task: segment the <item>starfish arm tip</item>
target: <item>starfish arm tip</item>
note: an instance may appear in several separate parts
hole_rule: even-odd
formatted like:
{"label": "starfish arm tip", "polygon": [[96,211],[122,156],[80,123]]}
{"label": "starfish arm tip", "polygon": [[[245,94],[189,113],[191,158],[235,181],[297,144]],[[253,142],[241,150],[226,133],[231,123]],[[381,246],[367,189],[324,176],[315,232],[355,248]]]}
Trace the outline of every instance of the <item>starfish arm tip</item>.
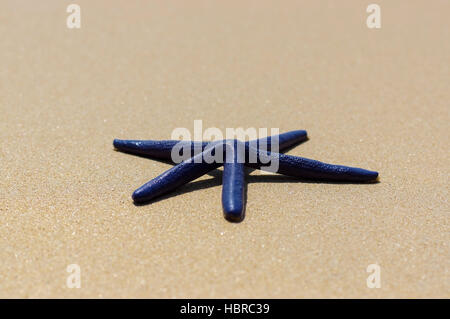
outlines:
{"label": "starfish arm tip", "polygon": [[307,135],[307,131],[305,130],[294,130],[296,131],[292,131],[294,132],[300,136],[302,136],[306,137]]}
{"label": "starfish arm tip", "polygon": [[374,171],[366,170],[367,169],[357,168],[352,167],[348,169],[350,170],[350,172],[354,174],[357,179],[361,179],[361,181],[372,182],[373,182],[377,181],[379,176],[378,172]]}
{"label": "starfish arm tip", "polygon": [[368,174],[370,179],[370,181],[377,182],[381,181],[380,180],[379,173],[376,171],[369,171],[370,173]]}
{"label": "starfish arm tip", "polygon": [[149,183],[143,185],[137,189],[132,193],[132,199],[135,204],[141,204],[146,203],[152,200],[155,196],[155,194],[150,190],[152,190],[151,186],[148,185]]}
{"label": "starfish arm tip", "polygon": [[118,139],[114,139],[113,142],[113,147],[114,145],[115,149],[119,149],[122,144],[123,144],[123,140]]}
{"label": "starfish arm tip", "polygon": [[224,216],[228,221],[235,222],[241,222],[244,218],[244,207],[225,207],[224,205],[223,210]]}
{"label": "starfish arm tip", "polygon": [[135,190],[132,194],[132,198],[135,203],[139,203],[142,202],[142,191],[141,193],[140,189]]}

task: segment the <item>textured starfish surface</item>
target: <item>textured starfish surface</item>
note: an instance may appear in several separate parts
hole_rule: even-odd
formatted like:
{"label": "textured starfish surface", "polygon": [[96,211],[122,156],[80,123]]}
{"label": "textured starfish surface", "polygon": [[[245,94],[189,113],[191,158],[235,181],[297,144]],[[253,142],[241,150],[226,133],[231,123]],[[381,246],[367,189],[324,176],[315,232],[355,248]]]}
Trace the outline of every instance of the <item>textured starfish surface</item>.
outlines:
{"label": "textured starfish surface", "polygon": [[225,140],[214,142],[177,141],[171,140],[156,141],[152,140],[123,140],[115,139],[113,143],[115,149],[124,152],[174,162],[174,158],[185,158],[181,162],[137,189],[132,196],[135,203],[143,203],[148,202],[161,195],[169,192],[223,165],[224,167],[222,179],[222,203],[224,216],[227,220],[238,222],[243,220],[245,209],[245,175],[244,166],[256,169],[266,170],[302,179],[348,182],[372,182],[378,179],[378,172],[347,166],[328,164],[306,158],[282,154],[282,152],[295,145],[307,140],[307,133],[302,129],[252,141],[242,142],[235,140]]}

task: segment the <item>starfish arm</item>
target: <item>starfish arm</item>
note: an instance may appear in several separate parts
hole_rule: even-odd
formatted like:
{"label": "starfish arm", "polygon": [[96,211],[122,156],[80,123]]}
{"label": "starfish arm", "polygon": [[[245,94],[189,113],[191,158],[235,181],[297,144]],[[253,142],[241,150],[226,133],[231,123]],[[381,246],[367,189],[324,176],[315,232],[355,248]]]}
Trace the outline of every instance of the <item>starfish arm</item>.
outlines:
{"label": "starfish arm", "polygon": [[163,194],[171,191],[213,170],[222,165],[222,164],[214,162],[208,163],[203,160],[204,156],[208,156],[213,148],[209,148],[201,153],[189,159],[184,161],[168,170],[162,174],[135,190],[132,196],[134,202],[139,203],[147,202]]}
{"label": "starfish arm", "polygon": [[[278,161],[278,168],[277,173],[300,178],[326,180],[348,182],[366,182],[375,181],[378,176],[378,172],[367,170],[360,168],[351,167],[339,165],[329,164],[314,160],[305,158],[271,152],[262,152],[251,148],[250,152],[256,152],[259,160],[258,163],[250,163],[246,162],[247,166],[260,169],[267,165],[261,163],[267,163],[268,159],[271,161]],[[264,161],[260,160],[264,157]]]}
{"label": "starfish arm", "polygon": [[253,140],[245,143],[246,145],[260,149],[271,151],[272,142],[276,144],[278,142],[278,150],[276,151],[282,152],[291,147],[302,142],[307,140],[307,132],[304,130],[295,130],[291,131],[277,135],[261,138],[257,140]]}
{"label": "starfish arm", "polygon": [[153,140],[125,140],[115,139],[113,143],[115,149],[120,151],[137,155],[143,155],[155,158],[172,161],[172,151],[173,147],[177,145],[184,148],[185,147],[190,148],[191,155],[197,154],[203,150],[208,144],[208,142],[199,142],[168,140],[163,140],[159,141]]}
{"label": "starfish arm", "polygon": [[239,155],[237,148],[233,145],[233,153],[226,152],[227,157],[224,166],[222,181],[222,204],[224,216],[229,221],[239,222],[243,220],[245,208],[245,183],[244,162]]}
{"label": "starfish arm", "polygon": [[[165,160],[172,161],[172,148],[177,145],[181,148],[190,148],[190,154],[193,156],[204,150],[210,142],[181,141],[171,140],[163,140],[159,141],[155,140],[127,140],[115,139],[113,142],[115,149],[120,151],[137,155],[142,155]],[[261,145],[264,149],[271,150],[271,145],[272,139],[275,143],[278,138],[279,146],[279,151],[281,152],[286,149],[307,139],[307,133],[303,130],[297,130],[284,133],[279,135],[267,137],[245,143],[259,147]]]}

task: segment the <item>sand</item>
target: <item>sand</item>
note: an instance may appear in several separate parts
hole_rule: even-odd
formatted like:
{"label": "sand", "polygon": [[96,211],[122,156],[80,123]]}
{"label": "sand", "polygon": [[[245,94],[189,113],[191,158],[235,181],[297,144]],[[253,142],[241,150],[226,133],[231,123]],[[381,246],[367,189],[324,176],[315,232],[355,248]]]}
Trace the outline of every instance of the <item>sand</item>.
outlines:
{"label": "sand", "polygon": [[[81,6],[81,29],[66,28],[66,2],[3,0],[0,5],[0,261],[0,297],[41,298],[117,297],[248,298],[339,298],[450,297],[449,252],[449,113],[450,1],[376,1],[381,6],[382,29],[367,29],[365,1],[121,1],[73,1]],[[131,192],[172,165],[116,152],[111,145],[114,138],[168,139],[177,126],[192,130],[195,119],[203,120],[203,127],[279,128],[281,132],[306,128],[311,140],[291,150],[289,154],[380,171],[379,184],[348,184],[308,183],[252,172],[249,178],[246,219],[241,223],[229,223],[222,217],[221,204],[220,170],[193,182],[172,195],[145,206],[133,206]],[[367,288],[367,267],[371,264],[381,266],[381,288]],[[81,289],[66,286],[68,264],[81,266]]]}

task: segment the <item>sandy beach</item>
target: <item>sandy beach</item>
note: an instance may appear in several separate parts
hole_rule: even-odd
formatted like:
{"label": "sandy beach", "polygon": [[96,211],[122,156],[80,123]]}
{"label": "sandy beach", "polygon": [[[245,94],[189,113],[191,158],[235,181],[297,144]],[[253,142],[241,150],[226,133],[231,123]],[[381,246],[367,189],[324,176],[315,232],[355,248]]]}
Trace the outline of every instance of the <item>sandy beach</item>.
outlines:
{"label": "sandy beach", "polygon": [[[450,1],[379,1],[382,23],[378,30],[366,27],[368,1],[102,1],[74,0],[81,7],[81,29],[66,27],[68,1],[33,1],[3,0],[0,5],[0,297],[10,298],[450,298],[449,156],[450,46]],[[174,128],[194,129],[194,120],[202,120],[203,128],[279,128],[280,132],[305,128],[310,140],[290,150],[288,154],[379,171],[380,183],[366,184],[307,182],[253,171],[248,177],[246,219],[239,224],[224,220],[221,205],[221,168],[148,205],[134,206],[131,196],[133,190],[170,168],[170,164],[114,151],[112,139],[170,139]],[[81,289],[67,287],[67,266],[77,264],[81,272]],[[380,265],[381,288],[367,287],[368,265]]]}

